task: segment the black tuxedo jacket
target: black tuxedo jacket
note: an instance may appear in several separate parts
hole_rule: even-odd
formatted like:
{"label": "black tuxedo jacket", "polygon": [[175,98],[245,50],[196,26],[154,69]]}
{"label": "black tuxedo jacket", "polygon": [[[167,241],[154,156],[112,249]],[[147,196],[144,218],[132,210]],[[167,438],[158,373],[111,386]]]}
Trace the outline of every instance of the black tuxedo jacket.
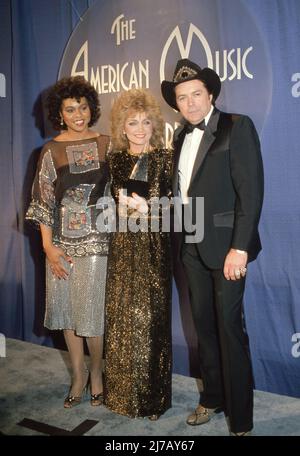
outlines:
{"label": "black tuxedo jacket", "polygon": [[[200,255],[205,264],[212,269],[218,269],[223,268],[224,260],[230,248],[248,251],[248,261],[254,260],[261,249],[258,227],[263,198],[263,169],[259,139],[253,123],[249,117],[242,115],[235,115],[221,112],[215,108],[206,127],[198,150],[187,195],[193,199],[197,197],[204,197],[204,239],[196,245]],[[178,168],[179,158],[185,134],[185,128],[181,126],[174,133],[174,161],[173,190],[174,196],[178,196]]]}

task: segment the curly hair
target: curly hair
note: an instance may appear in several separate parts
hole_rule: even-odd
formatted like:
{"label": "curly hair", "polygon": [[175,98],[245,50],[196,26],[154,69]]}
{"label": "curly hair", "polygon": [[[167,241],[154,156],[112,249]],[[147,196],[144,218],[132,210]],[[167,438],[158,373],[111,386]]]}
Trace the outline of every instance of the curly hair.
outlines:
{"label": "curly hair", "polygon": [[158,102],[155,98],[149,91],[139,88],[141,89],[132,89],[122,92],[113,104],[110,117],[111,123],[112,144],[114,149],[121,150],[127,149],[129,145],[127,138],[124,134],[124,128],[126,120],[128,116],[138,112],[138,113],[145,112],[147,116],[151,121],[153,126],[153,132],[150,141],[150,145],[154,148],[159,148],[163,147],[163,142],[164,122]]}
{"label": "curly hair", "polygon": [[65,125],[61,126],[61,109],[63,100],[69,98],[73,98],[79,101],[81,97],[85,97],[88,103],[91,113],[91,119],[88,125],[90,127],[96,123],[100,116],[100,104],[97,92],[93,86],[81,76],[77,76],[73,77],[66,77],[61,79],[49,89],[47,100],[48,117],[53,126],[54,129],[58,130],[67,129]]}

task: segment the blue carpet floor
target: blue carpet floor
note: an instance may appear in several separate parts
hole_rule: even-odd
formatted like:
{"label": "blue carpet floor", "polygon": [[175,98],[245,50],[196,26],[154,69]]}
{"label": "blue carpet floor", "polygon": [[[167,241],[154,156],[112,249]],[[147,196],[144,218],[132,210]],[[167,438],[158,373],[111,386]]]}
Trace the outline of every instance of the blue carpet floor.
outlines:
{"label": "blue carpet floor", "polygon": [[[68,391],[70,378],[69,373],[68,354],[64,351],[32,344],[12,339],[6,339],[6,357],[0,358],[0,434],[10,436],[81,435],[111,437],[107,442],[117,445],[119,436],[170,436],[182,436],[187,441],[197,436],[228,436],[228,429],[224,414],[217,415],[207,424],[200,426],[189,426],[185,422],[187,416],[197,404],[199,395],[196,379],[173,374],[173,387],[172,407],[157,422],[151,422],[147,419],[133,419],[115,414],[104,407],[91,407],[87,396],[80,405],[68,410],[63,408],[63,400]],[[255,391],[254,425],[253,436],[300,436],[300,399],[257,391]]]}

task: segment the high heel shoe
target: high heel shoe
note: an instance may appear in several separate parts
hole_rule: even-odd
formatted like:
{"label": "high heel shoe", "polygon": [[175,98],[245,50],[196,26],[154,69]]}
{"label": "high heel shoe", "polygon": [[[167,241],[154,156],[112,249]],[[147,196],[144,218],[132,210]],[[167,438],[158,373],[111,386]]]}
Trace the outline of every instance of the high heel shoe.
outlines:
{"label": "high heel shoe", "polygon": [[162,415],[158,414],[155,414],[148,416],[148,419],[151,421],[157,421],[160,417]]}
{"label": "high heel shoe", "polygon": [[[87,394],[87,392],[89,381],[89,373],[90,372],[86,371],[87,375],[87,379],[84,387],[80,396],[75,396],[71,394],[68,395],[64,400],[64,408],[71,408],[75,406],[80,404],[82,401],[82,397]],[[70,392],[72,388],[71,386],[70,390]]]}
{"label": "high heel shoe", "polygon": [[82,396],[76,396],[68,395],[64,400],[64,408],[71,408],[75,406],[80,404],[82,400]]}
{"label": "high heel shoe", "polygon": [[91,406],[99,406],[103,404],[103,391],[102,393],[96,394],[91,394],[90,399]]}
{"label": "high heel shoe", "polygon": [[[93,394],[92,391],[92,374],[90,371],[90,402],[91,406],[98,406],[102,405],[104,400],[103,391],[99,393]],[[101,385],[102,387],[102,380],[100,383],[99,382],[97,387],[96,392],[98,388],[98,391],[100,390],[99,384]],[[102,377],[102,373],[100,373],[100,377]],[[96,378],[94,377],[93,377],[94,379]]]}

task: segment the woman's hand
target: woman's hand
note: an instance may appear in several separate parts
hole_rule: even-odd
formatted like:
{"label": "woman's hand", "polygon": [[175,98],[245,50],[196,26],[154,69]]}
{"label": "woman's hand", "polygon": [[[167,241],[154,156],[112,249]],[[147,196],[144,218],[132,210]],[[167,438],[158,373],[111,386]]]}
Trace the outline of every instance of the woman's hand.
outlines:
{"label": "woman's hand", "polygon": [[63,264],[63,260],[64,260],[69,263],[71,267],[73,266],[72,259],[73,258],[69,257],[65,254],[61,248],[57,247],[52,244],[44,248],[50,268],[54,276],[55,276],[59,279],[67,279],[67,278],[69,274]]}
{"label": "woman's hand", "polygon": [[121,189],[119,193],[119,203],[125,205],[130,208],[135,210],[142,214],[147,214],[148,212],[148,205],[146,199],[142,197],[135,193],[132,193],[132,197],[130,196],[126,196],[124,193],[124,189]]}
{"label": "woman's hand", "polygon": [[147,214],[149,209],[148,206],[147,202],[145,198],[141,197],[137,194],[136,193],[132,193],[132,199],[134,200],[135,208],[136,210],[142,214]]}

